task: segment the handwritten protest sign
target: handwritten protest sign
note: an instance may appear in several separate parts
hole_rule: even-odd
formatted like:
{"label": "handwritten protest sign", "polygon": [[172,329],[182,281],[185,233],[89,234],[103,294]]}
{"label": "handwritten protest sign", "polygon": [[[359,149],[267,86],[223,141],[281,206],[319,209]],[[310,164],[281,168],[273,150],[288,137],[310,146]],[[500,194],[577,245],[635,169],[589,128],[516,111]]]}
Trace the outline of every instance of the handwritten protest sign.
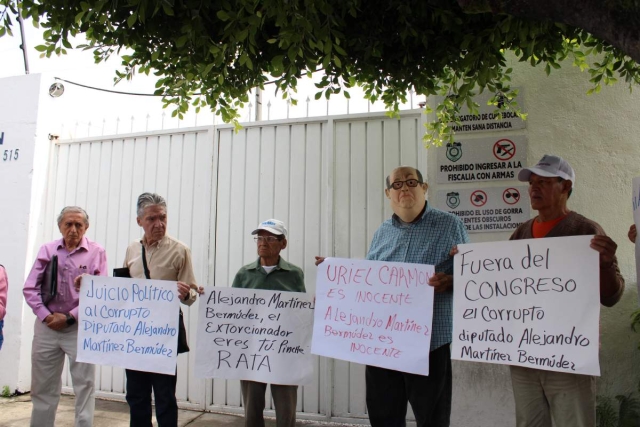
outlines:
{"label": "handwritten protest sign", "polygon": [[312,346],[312,353],[344,360],[428,376],[433,306],[433,287],[428,285],[429,278],[434,274],[433,266],[428,265],[334,258],[327,258],[318,266],[317,275],[316,307]]}
{"label": "handwritten protest sign", "polygon": [[314,305],[313,296],[305,293],[233,288],[208,287],[200,301],[196,350],[195,373],[198,378],[216,378],[248,380],[287,385],[300,385],[310,383],[314,376],[313,361],[310,349]]}
{"label": "handwritten protest sign", "polygon": [[77,361],[83,362],[121,367],[135,370],[168,374],[174,374],[176,369],[179,305],[176,282],[130,278],[114,278],[98,276],[83,276],[80,293]]}
{"label": "handwritten protest sign", "polygon": [[[634,177],[632,184],[633,189],[632,196],[632,203],[633,209],[634,223],[639,231],[640,229],[640,177]],[[637,273],[636,277],[640,279],[640,239],[636,239],[635,244],[636,274]],[[638,296],[638,302],[640,306],[640,280],[637,280]]]}
{"label": "handwritten protest sign", "polygon": [[454,317],[452,359],[521,366],[531,368],[580,374],[599,375],[599,254],[589,246],[592,236],[535,239],[460,245],[454,261]]}

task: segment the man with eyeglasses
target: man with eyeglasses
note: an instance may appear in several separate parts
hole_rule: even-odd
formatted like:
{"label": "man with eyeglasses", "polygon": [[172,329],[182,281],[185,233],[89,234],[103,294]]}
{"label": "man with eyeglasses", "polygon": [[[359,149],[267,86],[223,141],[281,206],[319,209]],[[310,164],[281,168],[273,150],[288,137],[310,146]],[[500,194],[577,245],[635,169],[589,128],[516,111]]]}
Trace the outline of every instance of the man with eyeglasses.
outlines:
{"label": "man with eyeglasses", "polygon": [[[440,427],[449,426],[451,407],[452,385],[450,345],[452,339],[453,267],[450,251],[455,246],[469,241],[464,225],[457,216],[431,207],[426,200],[428,184],[424,182],[421,172],[413,167],[402,166],[394,169],[386,179],[385,193],[395,214],[384,222],[375,233],[366,258],[370,260],[427,264],[435,266],[436,273],[428,282],[435,290],[433,313],[432,335],[429,352],[429,375],[425,376],[372,366],[366,366],[366,403],[372,427],[404,427],[406,423],[407,402],[411,403],[418,427]],[[323,257],[316,257],[316,265],[323,261]]]}
{"label": "man with eyeglasses", "polygon": [[[300,268],[287,262],[280,256],[280,252],[287,247],[287,230],[283,222],[276,219],[268,219],[259,224],[258,228],[252,231],[257,245],[257,251],[259,258],[255,261],[240,268],[234,279],[232,286],[237,288],[262,289],[279,291],[306,292],[303,273]],[[265,406],[265,396],[267,384],[253,381],[242,380],[241,383],[246,427],[264,427],[263,413]],[[297,386],[271,384],[271,390],[276,412],[276,423],[278,427],[294,427],[296,419]]]}

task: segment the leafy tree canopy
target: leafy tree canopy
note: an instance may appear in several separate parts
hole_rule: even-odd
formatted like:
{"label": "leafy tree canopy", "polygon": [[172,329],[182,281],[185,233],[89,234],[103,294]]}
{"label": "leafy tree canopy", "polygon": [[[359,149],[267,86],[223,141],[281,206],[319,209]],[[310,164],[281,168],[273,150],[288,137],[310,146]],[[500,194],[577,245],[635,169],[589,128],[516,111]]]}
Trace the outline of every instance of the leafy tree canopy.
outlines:
{"label": "leafy tree canopy", "polygon": [[[11,33],[12,23],[10,10],[44,27],[44,44],[36,48],[44,55],[65,54],[74,36],[83,34],[88,44],[76,47],[92,50],[98,63],[117,52],[122,54],[122,67],[115,80],[132,78],[136,72],[157,75],[157,94],[164,94],[164,103],[175,107],[174,115],[182,116],[192,104],[197,110],[208,105],[228,122],[238,120],[237,109],[247,102],[249,90],[272,80],[285,97],[293,95],[299,78],[320,70],[324,71],[315,99],[341,93],[348,97],[348,89],[359,84],[370,101],[382,100],[390,110],[396,111],[410,89],[419,94],[444,96],[444,100],[437,108],[437,120],[429,124],[427,137],[436,143],[451,137],[450,123],[464,104],[473,107],[472,95],[487,90],[513,100],[515,93],[509,86],[511,69],[507,67],[505,56],[509,52],[521,61],[545,68],[548,74],[566,59],[589,73],[593,93],[621,78],[631,86],[640,82],[639,0],[383,0],[59,0],[0,0],[0,36]],[[505,108],[518,106],[508,102]]]}

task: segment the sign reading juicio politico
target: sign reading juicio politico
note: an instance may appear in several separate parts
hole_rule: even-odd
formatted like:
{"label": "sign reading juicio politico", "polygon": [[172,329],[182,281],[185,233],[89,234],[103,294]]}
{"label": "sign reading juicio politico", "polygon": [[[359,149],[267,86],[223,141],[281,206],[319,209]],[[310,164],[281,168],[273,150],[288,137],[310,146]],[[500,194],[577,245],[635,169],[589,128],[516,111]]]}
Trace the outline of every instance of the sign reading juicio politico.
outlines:
{"label": "sign reading juicio politico", "polygon": [[454,306],[452,359],[519,366],[538,369],[590,375],[600,375],[598,355],[599,347],[599,253],[589,247],[592,236],[574,236],[459,245],[454,261]]}
{"label": "sign reading juicio politico", "polygon": [[179,313],[179,301],[176,282],[130,278],[118,278],[98,276],[83,276],[80,293],[77,361],[166,374],[175,374],[176,365]]}
{"label": "sign reading juicio politico", "polygon": [[327,258],[318,266],[316,286],[317,307],[315,313],[312,348],[312,353],[349,361],[428,376],[434,289],[428,285],[429,278],[434,274],[434,267],[429,265],[334,258]]}
{"label": "sign reading juicio politico", "polygon": [[527,140],[525,136],[519,135],[512,135],[500,137],[466,138],[457,137],[455,141],[438,148],[438,160],[437,183],[454,183],[484,181],[509,180],[516,179],[518,173],[526,162]]}
{"label": "sign reading juicio politico", "polygon": [[288,385],[300,385],[310,383],[314,376],[313,359],[310,350],[314,305],[313,295],[305,293],[218,287],[208,287],[200,300],[195,365],[195,375],[200,378],[213,378],[236,379]]}
{"label": "sign reading juicio politico", "polygon": [[438,208],[456,215],[460,217],[469,233],[488,232],[512,231],[530,218],[530,201],[527,187],[521,186],[505,186],[503,187],[489,187],[449,190],[439,190],[437,194]]}

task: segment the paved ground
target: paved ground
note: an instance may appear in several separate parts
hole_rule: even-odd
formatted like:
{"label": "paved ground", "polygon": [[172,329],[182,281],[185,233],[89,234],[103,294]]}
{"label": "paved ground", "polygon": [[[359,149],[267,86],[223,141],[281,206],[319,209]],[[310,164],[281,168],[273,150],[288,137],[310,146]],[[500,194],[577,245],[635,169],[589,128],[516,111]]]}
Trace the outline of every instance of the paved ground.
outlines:
{"label": "paved ground", "polygon": [[[30,415],[32,406],[30,396],[27,394],[22,396],[7,398],[0,398],[0,427],[24,427],[29,425]],[[201,427],[207,426],[234,427],[244,427],[244,420],[243,416],[184,410],[180,410],[178,426]],[[124,402],[120,402],[96,399],[96,407],[93,427],[129,427],[128,405]],[[73,427],[74,415],[74,396],[63,395],[58,408],[56,418],[56,427]],[[346,425],[346,424],[325,423],[304,421],[298,421],[297,425],[307,427],[320,427]],[[266,418],[266,427],[275,427],[275,420]]]}

